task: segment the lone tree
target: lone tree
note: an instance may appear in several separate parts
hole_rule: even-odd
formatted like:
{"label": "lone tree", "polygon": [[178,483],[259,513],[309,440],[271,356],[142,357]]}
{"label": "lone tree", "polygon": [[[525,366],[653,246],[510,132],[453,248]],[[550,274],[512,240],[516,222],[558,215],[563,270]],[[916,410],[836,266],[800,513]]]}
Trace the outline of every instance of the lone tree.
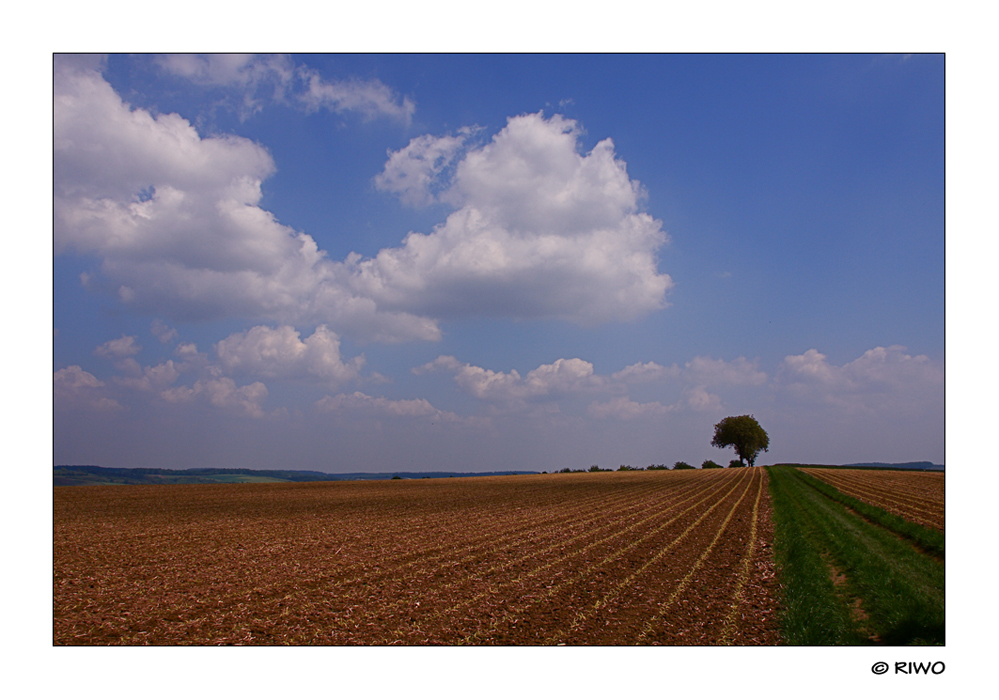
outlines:
{"label": "lone tree", "polygon": [[715,432],[711,444],[719,448],[734,447],[741,463],[748,462],[750,467],[754,466],[757,455],[761,451],[768,452],[769,442],[769,436],[752,415],[744,415],[733,417],[726,417],[715,425]]}

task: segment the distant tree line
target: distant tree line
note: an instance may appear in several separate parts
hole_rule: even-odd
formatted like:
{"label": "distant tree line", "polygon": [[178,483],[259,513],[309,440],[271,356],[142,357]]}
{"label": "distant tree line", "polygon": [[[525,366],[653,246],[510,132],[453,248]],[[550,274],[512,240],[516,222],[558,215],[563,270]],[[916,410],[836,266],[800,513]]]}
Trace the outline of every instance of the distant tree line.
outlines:
{"label": "distant tree line", "polygon": [[[730,461],[728,467],[732,468],[748,466],[752,468],[759,453],[769,451],[769,436],[752,415],[727,417],[714,426],[715,430],[711,445],[721,448],[733,447],[739,457]],[[671,468],[663,464],[647,466],[644,470],[686,470],[698,468],[683,461],[676,461]],[[709,459],[702,462],[700,469],[715,469],[724,467]],[[622,464],[616,471],[643,471],[643,468]],[[612,469],[603,469],[595,464],[589,467],[588,472],[608,472]],[[565,468],[557,473],[576,473],[585,471]]]}
{"label": "distant tree line", "polygon": [[[671,466],[664,464],[651,464],[646,467],[634,467],[630,465],[622,464],[617,468],[617,472],[642,471],[673,470],[679,470],[696,469],[698,468],[684,461],[677,461]],[[578,469],[564,468],[554,473],[586,473],[607,472],[616,471],[609,468],[602,468],[597,465],[592,465],[587,469]],[[711,460],[706,460],[701,463],[700,469],[713,469],[724,468],[723,465],[717,463]],[[732,468],[745,466],[743,463],[736,459],[730,461],[728,467]]]}

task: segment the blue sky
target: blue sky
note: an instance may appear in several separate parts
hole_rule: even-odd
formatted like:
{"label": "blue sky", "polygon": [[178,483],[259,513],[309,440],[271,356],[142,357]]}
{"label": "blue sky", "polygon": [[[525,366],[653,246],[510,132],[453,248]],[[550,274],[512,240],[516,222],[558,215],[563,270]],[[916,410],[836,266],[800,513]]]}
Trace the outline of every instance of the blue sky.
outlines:
{"label": "blue sky", "polygon": [[727,415],[753,413],[772,437],[764,462],[944,461],[944,61],[942,55],[370,55],[56,57],[54,83],[54,463],[114,466],[295,468],[340,471],[556,469],[730,460],[735,454],[709,446],[713,425]]}

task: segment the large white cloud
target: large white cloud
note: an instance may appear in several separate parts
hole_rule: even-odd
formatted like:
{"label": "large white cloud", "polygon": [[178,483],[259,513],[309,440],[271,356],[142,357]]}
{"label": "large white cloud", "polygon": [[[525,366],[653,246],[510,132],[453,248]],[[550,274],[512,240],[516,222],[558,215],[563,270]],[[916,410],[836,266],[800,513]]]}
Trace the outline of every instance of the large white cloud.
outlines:
{"label": "large white cloud", "polygon": [[[616,229],[629,217],[636,215],[642,191],[640,185],[628,177],[625,164],[615,157],[613,142],[608,138],[601,141],[586,155],[579,153],[580,131],[576,122],[556,114],[548,119],[539,113],[510,118],[506,127],[488,144],[467,154],[458,167],[450,199],[458,204],[478,209],[491,221],[511,232],[530,235],[553,232],[566,235],[585,234],[601,229]],[[657,223],[647,232],[656,248],[664,239]]]}
{"label": "large white cloud", "polygon": [[102,259],[101,279],[91,281],[92,287],[109,286],[126,304],[170,318],[197,319],[239,316],[289,322],[330,322],[345,331],[376,340],[436,339],[441,334],[434,320],[405,313],[381,311],[374,300],[352,293],[311,237],[282,225],[260,206],[262,180],[274,172],[274,163],[266,148],[237,136],[201,137],[191,124],[177,114],[156,115],[127,106],[95,69],[61,56],[56,61],[54,118],[55,180],[55,250],[98,254]]}
{"label": "large white cloud", "polygon": [[340,353],[340,342],[338,336],[322,324],[306,339],[302,340],[298,331],[288,325],[275,328],[260,325],[244,333],[235,333],[216,343],[216,352],[223,367],[230,372],[285,379],[315,377],[335,385],[358,379],[365,361],[363,356],[357,356],[344,363]]}
{"label": "large white cloud", "polygon": [[[453,181],[441,197],[459,208],[430,234],[410,233],[401,247],[382,250],[373,260],[347,259],[353,289],[387,308],[439,317],[478,315],[561,318],[582,324],[634,319],[666,305],[665,294],[673,283],[668,275],[658,273],[656,252],[668,240],[659,222],[638,209],[642,188],[628,177],[625,164],[616,158],[610,138],[599,142],[588,155],[579,153],[579,130],[574,120],[530,114],[514,117],[487,145],[468,151],[456,167]],[[402,154],[393,154],[379,182],[413,201],[429,197],[427,180],[440,169],[427,165],[447,156],[454,144],[437,149],[414,141]],[[405,181],[393,175],[408,168],[413,171],[413,187],[385,184]]]}
{"label": "large white cloud", "polygon": [[[410,233],[400,247],[384,249],[371,260],[352,253],[342,262],[331,262],[310,236],[283,225],[260,206],[262,181],[276,171],[267,149],[245,138],[229,135],[203,137],[179,114],[155,114],[126,105],[91,64],[57,56],[54,104],[55,250],[99,256],[101,273],[84,278],[89,287],[115,293],[123,304],[173,321],[233,317],[290,324],[326,324],[335,332],[375,341],[439,340],[441,320],[467,316],[559,318],[582,324],[633,319],[664,306],[671,279],[657,270],[656,252],[666,239],[660,223],[638,209],[642,188],[630,179],[608,138],[587,154],[579,153],[578,128],[572,120],[535,114],[516,117],[486,145],[469,151],[453,168],[442,168],[453,147],[424,148],[431,179],[445,170],[454,172],[441,197],[458,208],[430,234]],[[191,70],[202,79],[239,82],[248,64],[236,62],[218,69],[196,65]],[[389,178],[385,186],[403,194],[429,188]]]}

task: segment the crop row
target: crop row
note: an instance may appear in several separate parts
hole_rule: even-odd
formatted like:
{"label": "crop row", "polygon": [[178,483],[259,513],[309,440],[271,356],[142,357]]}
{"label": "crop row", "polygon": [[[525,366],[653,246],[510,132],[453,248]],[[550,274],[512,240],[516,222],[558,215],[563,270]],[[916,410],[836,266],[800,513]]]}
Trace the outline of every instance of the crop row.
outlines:
{"label": "crop row", "polygon": [[[490,627],[466,638],[464,642],[476,641],[490,634],[513,616],[524,616],[528,609],[553,599],[567,591],[571,593],[598,577],[600,572],[648,542],[666,532],[675,532],[675,524],[692,512],[698,516],[681,532],[671,539],[651,556],[644,559],[642,564],[619,580],[605,580],[601,596],[589,607],[571,606],[574,612],[571,623],[566,627],[558,630],[543,639],[543,643],[559,643],[572,638],[579,632],[584,622],[591,618],[611,601],[620,596],[623,590],[650,567],[679,545],[730,495],[740,487],[738,482],[729,488],[727,483],[717,488],[701,493],[683,502],[687,507],[682,510],[676,509],[658,514],[656,527],[643,536],[635,538],[622,536],[630,533],[633,526],[615,532],[603,539],[584,548],[579,552],[584,552],[595,545],[614,539],[617,547],[601,559],[593,562],[584,568],[570,569],[557,585],[548,587],[541,597],[529,599],[528,603],[507,611],[504,616]],[[726,491],[719,499],[717,494]]]}
{"label": "crop row", "polygon": [[771,591],[752,575],[766,569],[764,474],[761,469],[728,472],[630,473],[379,482],[219,486],[85,487],[57,490],[55,502],[55,643],[330,643],[652,643],[773,641]]}

